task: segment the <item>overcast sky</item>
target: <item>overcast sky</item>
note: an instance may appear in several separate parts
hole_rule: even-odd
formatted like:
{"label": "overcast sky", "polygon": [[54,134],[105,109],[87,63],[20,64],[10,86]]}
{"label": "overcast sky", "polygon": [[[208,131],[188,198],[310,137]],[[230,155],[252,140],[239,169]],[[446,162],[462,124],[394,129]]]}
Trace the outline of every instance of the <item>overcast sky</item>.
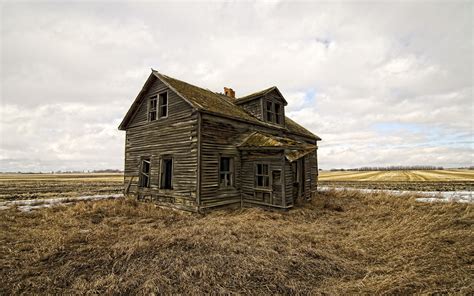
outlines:
{"label": "overcast sky", "polygon": [[320,168],[401,165],[435,165],[453,167],[473,165],[473,2],[353,2],[335,3],[253,2],[229,2],[170,3],[156,2],[99,4],[93,2],[77,3],[19,3],[5,2],[1,5],[1,50],[0,171],[37,171],[123,168],[124,134],[117,127],[150,73],[152,67],[163,73],[215,91],[222,91],[224,86],[233,87],[238,97],[276,84],[288,101],[287,114],[323,139],[319,146]]}

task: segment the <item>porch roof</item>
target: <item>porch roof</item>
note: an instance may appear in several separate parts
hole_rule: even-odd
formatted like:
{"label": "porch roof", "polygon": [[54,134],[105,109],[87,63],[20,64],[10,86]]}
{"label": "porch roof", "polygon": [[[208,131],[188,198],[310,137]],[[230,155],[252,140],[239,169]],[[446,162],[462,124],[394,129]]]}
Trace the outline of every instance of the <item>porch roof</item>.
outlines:
{"label": "porch roof", "polygon": [[294,161],[316,150],[317,146],[292,139],[268,134],[260,132],[254,132],[248,136],[238,147],[243,150],[256,150],[275,149],[279,149],[284,150],[285,156],[290,162]]}

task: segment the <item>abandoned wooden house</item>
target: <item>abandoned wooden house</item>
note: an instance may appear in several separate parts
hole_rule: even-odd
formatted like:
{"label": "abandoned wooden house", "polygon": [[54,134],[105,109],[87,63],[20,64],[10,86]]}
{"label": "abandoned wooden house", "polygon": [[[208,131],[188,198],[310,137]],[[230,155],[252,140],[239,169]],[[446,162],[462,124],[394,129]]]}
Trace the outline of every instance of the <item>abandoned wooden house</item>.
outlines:
{"label": "abandoned wooden house", "polygon": [[292,207],[297,200],[308,200],[316,190],[318,173],[317,142],[321,139],[286,116],[285,109],[287,102],[276,86],[237,99],[232,89],[224,87],[224,95],[189,84],[153,70],[118,128],[126,131],[125,156],[125,194],[186,210],[200,211],[214,207],[234,204],[243,206],[258,205],[287,209]]}

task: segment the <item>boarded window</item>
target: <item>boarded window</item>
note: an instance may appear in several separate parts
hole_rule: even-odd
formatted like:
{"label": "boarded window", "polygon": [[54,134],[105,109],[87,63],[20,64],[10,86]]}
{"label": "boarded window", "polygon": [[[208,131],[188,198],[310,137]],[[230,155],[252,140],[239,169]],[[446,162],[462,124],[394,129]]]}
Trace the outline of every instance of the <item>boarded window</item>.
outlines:
{"label": "boarded window", "polygon": [[256,167],[255,175],[256,187],[269,187],[269,177],[268,164],[257,164]]}
{"label": "boarded window", "polygon": [[159,94],[159,116],[160,118],[165,117],[167,117],[168,113],[168,93],[166,92]]}
{"label": "boarded window", "polygon": [[271,197],[271,196],[269,192],[260,191],[256,191],[255,193],[255,197],[257,200],[262,202],[271,203],[270,199]]}
{"label": "boarded window", "polygon": [[155,121],[157,118],[157,98],[156,96],[149,98],[148,113],[148,121]]}
{"label": "boarded window", "polygon": [[275,185],[281,185],[281,170],[273,170],[272,173],[272,184]]}
{"label": "boarded window", "polygon": [[164,158],[162,159],[161,178],[161,188],[164,189],[172,189],[172,185],[173,167],[173,162],[172,158]]}
{"label": "boarded window", "polygon": [[140,175],[139,186],[142,187],[149,187],[150,185],[150,173],[151,165],[149,157],[144,159],[142,159],[140,167]]}
{"label": "boarded window", "polygon": [[233,165],[233,158],[227,157],[220,157],[219,166],[219,186],[222,187],[229,187],[233,186],[233,170],[234,172]]}

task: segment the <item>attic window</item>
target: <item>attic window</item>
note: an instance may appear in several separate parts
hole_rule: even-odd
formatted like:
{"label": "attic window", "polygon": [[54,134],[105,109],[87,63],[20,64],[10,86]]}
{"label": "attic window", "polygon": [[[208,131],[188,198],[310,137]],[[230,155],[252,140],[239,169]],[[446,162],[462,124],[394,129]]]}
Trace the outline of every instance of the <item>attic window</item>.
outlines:
{"label": "attic window", "polygon": [[160,118],[165,117],[167,117],[168,113],[168,93],[166,92],[159,94],[159,116]]}
{"label": "attic window", "polygon": [[155,121],[157,118],[157,96],[154,96],[150,98],[148,108],[148,121]]}
{"label": "attic window", "polygon": [[280,124],[281,124],[281,119],[282,115],[281,108],[281,104],[278,103],[274,103],[275,120],[275,123]]}
{"label": "attic window", "polygon": [[279,103],[275,103],[271,101],[266,101],[266,117],[265,117],[267,122],[272,122],[277,124],[281,124],[282,122],[282,105]]}

